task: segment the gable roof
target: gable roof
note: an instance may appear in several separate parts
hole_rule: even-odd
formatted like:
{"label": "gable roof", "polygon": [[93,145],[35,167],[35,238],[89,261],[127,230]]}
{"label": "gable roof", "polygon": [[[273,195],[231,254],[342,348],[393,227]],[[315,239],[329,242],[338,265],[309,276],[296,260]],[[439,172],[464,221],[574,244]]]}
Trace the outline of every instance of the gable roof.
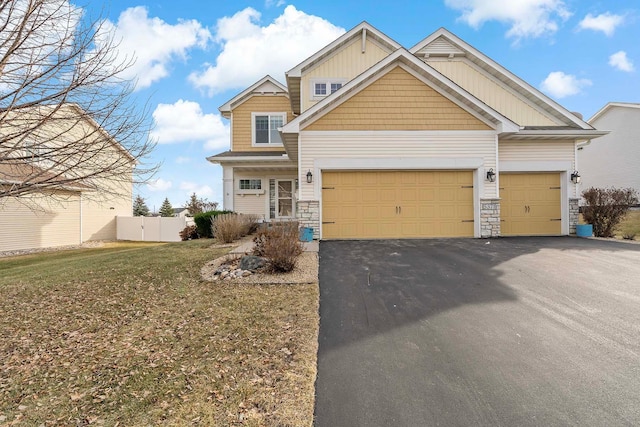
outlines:
{"label": "gable roof", "polygon": [[532,105],[548,114],[561,120],[565,126],[574,126],[579,129],[593,130],[592,126],[514,74],[455,35],[444,28],[440,28],[436,31],[409,49],[412,54],[425,57],[436,56],[463,56],[476,65],[494,77],[503,84],[519,93],[523,94]]}
{"label": "gable roof", "polygon": [[296,135],[306,125],[318,119],[374,82],[389,71],[399,65],[445,97],[486,124],[495,129],[500,133],[518,132],[520,128],[517,124],[482,102],[427,64],[410,53],[405,48],[400,48],[390,55],[345,85],[341,89],[328,96],[282,127],[283,141],[288,154],[293,159],[297,158],[297,138],[289,135]]}
{"label": "gable roof", "polygon": [[224,118],[230,118],[231,110],[244,102],[254,94],[264,94],[268,93],[277,94],[283,94],[288,96],[288,92],[286,86],[285,86],[269,75],[267,75],[237,95],[223,104],[218,108]]}
{"label": "gable roof", "polygon": [[300,114],[300,84],[302,73],[322,62],[328,58],[337,51],[349,44],[355,39],[361,37],[363,41],[367,38],[373,39],[390,53],[400,48],[401,45],[365,21],[359,24],[317,52],[294,67],[285,73],[291,101],[294,114]]}
{"label": "gable roof", "polygon": [[591,117],[591,118],[586,121],[591,124],[592,123],[610,110],[615,107],[628,108],[636,109],[640,109],[640,103],[635,103],[613,102],[609,102]]}

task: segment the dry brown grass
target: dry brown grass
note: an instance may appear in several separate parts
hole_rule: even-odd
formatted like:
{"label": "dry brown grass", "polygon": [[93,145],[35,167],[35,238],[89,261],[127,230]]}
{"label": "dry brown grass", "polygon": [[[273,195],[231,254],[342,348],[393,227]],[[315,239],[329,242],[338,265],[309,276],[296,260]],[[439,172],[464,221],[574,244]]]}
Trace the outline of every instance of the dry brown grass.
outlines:
{"label": "dry brown grass", "polygon": [[199,280],[200,267],[225,249],[209,249],[210,241],[198,240],[166,245],[122,244],[96,249],[69,251],[11,258],[0,260],[0,414],[6,424],[35,425],[185,425],[302,426],[312,424],[318,321],[318,291],[316,285],[262,285],[210,283]]}
{"label": "dry brown grass", "polygon": [[219,241],[223,243],[230,243],[253,232],[257,229],[260,217],[256,215],[228,213],[220,215],[211,219],[213,236]]}
{"label": "dry brown grass", "polygon": [[640,210],[632,210],[627,213],[625,217],[622,221],[615,229],[615,237],[622,239],[625,235],[630,236],[635,236],[635,240],[640,240]]}

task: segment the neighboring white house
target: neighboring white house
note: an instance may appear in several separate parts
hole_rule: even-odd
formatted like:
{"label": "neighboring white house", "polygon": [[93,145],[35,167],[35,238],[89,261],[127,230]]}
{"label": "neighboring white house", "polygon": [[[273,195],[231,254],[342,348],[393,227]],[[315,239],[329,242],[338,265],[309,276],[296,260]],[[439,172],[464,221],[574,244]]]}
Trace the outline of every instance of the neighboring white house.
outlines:
{"label": "neighboring white house", "polygon": [[[120,163],[119,172],[117,180],[99,176],[84,180],[83,184],[61,184],[43,191],[14,197],[0,197],[0,251],[7,251],[73,245],[79,244],[90,240],[116,240],[116,216],[130,216],[132,212],[132,174],[134,166],[134,160],[120,144],[110,137],[106,138],[101,136],[99,142],[106,145],[95,156],[96,162]],[[0,186],[9,186],[23,182],[52,179],[65,181],[67,177],[56,173],[55,168],[48,164],[29,163],[10,160],[0,162]],[[77,141],[78,135],[92,135],[104,131],[76,105],[69,104],[64,106],[66,115],[75,111],[82,119],[55,139],[55,143],[64,144],[67,138]]]}
{"label": "neighboring white house", "polygon": [[581,144],[578,148],[578,165],[582,178],[581,189],[585,190],[591,187],[604,188],[608,187],[625,188],[632,188],[640,193],[640,103],[631,103],[609,102],[588,121],[591,125],[599,130],[610,131],[610,133],[587,144]]}

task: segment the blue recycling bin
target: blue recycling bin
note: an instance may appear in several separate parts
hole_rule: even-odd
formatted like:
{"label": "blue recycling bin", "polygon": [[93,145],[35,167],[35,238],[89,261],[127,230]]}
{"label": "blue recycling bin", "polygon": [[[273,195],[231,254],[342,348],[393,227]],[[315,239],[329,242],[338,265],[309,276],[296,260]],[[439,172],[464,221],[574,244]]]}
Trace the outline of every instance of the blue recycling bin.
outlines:
{"label": "blue recycling bin", "polygon": [[593,228],[592,224],[580,224],[576,225],[576,236],[579,237],[592,237],[593,233]]}
{"label": "blue recycling bin", "polygon": [[303,242],[309,242],[313,240],[313,228],[309,227],[300,227],[299,234],[299,240]]}

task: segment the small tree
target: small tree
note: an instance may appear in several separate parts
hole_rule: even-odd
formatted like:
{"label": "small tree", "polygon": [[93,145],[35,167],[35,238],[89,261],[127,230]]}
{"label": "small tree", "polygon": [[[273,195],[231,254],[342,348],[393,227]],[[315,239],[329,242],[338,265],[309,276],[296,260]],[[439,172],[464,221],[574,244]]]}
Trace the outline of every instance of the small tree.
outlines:
{"label": "small tree", "polygon": [[171,204],[168,199],[166,197],[162,204],[159,212],[161,217],[173,217],[174,214],[172,205]]}
{"label": "small tree", "polygon": [[190,215],[193,216],[204,212],[215,211],[218,206],[218,202],[212,202],[204,198],[199,198],[194,191],[184,206],[189,212]]}
{"label": "small tree", "polygon": [[629,188],[624,189],[612,188],[590,188],[581,194],[587,204],[583,208],[583,217],[585,221],[593,226],[593,232],[596,237],[613,237],[614,233],[614,229],[622,220],[626,214],[630,206],[638,203],[638,196],[636,190]]}
{"label": "small tree", "polygon": [[150,212],[148,207],[146,204],[145,200],[139,195],[135,198],[133,205],[133,215],[136,216],[148,216]]}

